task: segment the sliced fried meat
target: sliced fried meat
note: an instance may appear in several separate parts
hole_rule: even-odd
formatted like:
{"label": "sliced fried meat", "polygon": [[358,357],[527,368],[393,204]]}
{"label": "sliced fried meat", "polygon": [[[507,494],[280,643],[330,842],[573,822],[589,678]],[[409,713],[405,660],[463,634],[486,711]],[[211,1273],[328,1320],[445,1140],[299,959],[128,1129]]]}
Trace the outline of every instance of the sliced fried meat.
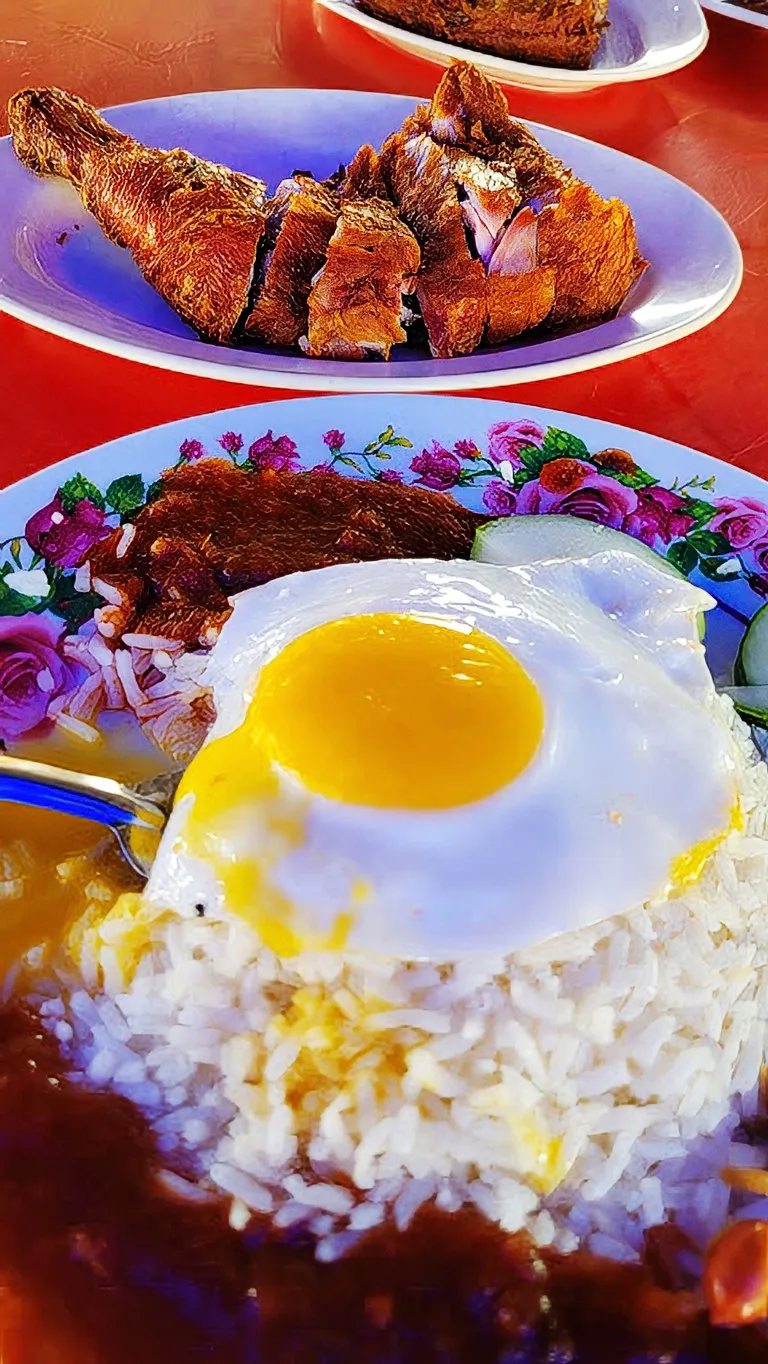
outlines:
{"label": "sliced fried meat", "polygon": [[400,220],[390,202],[377,198],[344,200],[336,230],[329,244],[326,261],[312,288],[309,300],[309,328],[303,347],[310,355],[339,359],[364,359],[372,355],[388,360],[392,346],[408,339],[402,325],[403,295],[411,290],[411,280],[419,269],[420,253],[415,237]]}
{"label": "sliced fried meat", "polygon": [[576,69],[588,68],[599,44],[606,22],[607,0],[541,0],[540,4],[526,0],[358,0],[361,9],[382,20],[427,36],[507,58]]}
{"label": "sliced fried meat", "polygon": [[511,117],[507,100],[500,86],[486,76],[470,62],[456,61],[447,68],[436,89],[428,106],[420,106],[412,118],[420,130],[427,133],[442,146],[457,148],[488,160],[499,158],[511,161],[520,177],[524,178],[528,169],[527,158],[531,157],[531,168],[558,179],[569,174],[563,164],[540,144],[532,131],[524,124]]}
{"label": "sliced fried meat", "polygon": [[[639,252],[633,219],[629,208],[617,199],[605,200],[540,145],[531,130],[510,117],[507,102],[500,88],[468,62],[456,62],[444,73],[429,108],[421,107],[411,121],[438,144],[493,165],[512,165],[520,188],[520,208],[497,236],[487,261],[489,277],[489,340],[499,341],[517,333],[508,329],[527,314],[523,296],[507,321],[499,314],[500,300],[513,301],[514,285],[490,283],[499,272],[509,281],[527,276],[520,289],[533,307],[529,326],[538,325],[554,272],[554,294],[548,320],[556,325],[592,322],[614,312],[647,265]],[[476,233],[477,250],[486,259],[489,248],[487,235],[494,222],[485,220]],[[536,217],[535,231],[530,216]]]}
{"label": "sliced fried meat", "polygon": [[562,189],[555,201],[544,206],[538,218],[538,258],[541,265],[554,267],[556,274],[555,300],[551,320],[555,324],[575,323],[599,319],[614,312],[623,301],[633,283],[645,271],[646,263],[639,254],[633,218],[628,207],[618,199],[605,200],[585,183],[575,179]]}
{"label": "sliced fried meat", "polygon": [[178,149],[167,151],[146,147],[110,126],[88,103],[56,88],[21,90],[9,101],[9,120],[15,151],[24,164],[40,174],[61,176],[70,181],[109,239],[129,250],[145,278],[186,322],[207,339],[231,343],[248,302],[256,256],[265,226],[263,182]]}
{"label": "sliced fried meat", "polygon": [[482,261],[469,250],[464,215],[448,158],[428,135],[415,130],[396,133],[386,141],[381,154],[382,170],[389,190],[403,220],[413,232],[421,249],[421,266],[416,285],[416,294],[433,355],[441,358],[472,354],[482,339],[487,321],[486,276]]}
{"label": "sliced fried meat", "polygon": [[370,144],[365,144],[360,148],[347,168],[342,185],[342,197],[346,199],[359,199],[378,198],[386,201],[389,196],[382,172],[381,164],[378,154]]}
{"label": "sliced fried meat", "polygon": [[131,593],[120,629],[133,634],[180,640],[192,647],[210,647],[230,611],[228,599],[234,593],[287,574],[352,561],[407,557],[447,560],[469,557],[476,528],[486,520],[443,494],[387,481],[358,481],[327,471],[253,471],[216,458],[178,467],[163,476],[158,497],[136,514],[134,534],[122,557],[118,557],[121,530],[95,547],[90,558],[92,578],[102,584],[141,583],[141,593]]}
{"label": "sliced fried meat", "polygon": [[266,206],[268,216],[261,257],[253,292],[255,300],[245,324],[245,335],[273,345],[289,347],[295,346],[306,332],[308,317],[308,300],[313,279],[323,265],[330,240],[336,228],[339,211],[339,198],[332,188],[297,172],[292,178],[283,182]]}
{"label": "sliced fried meat", "polygon": [[480,258],[487,269],[497,238],[511,219],[522,199],[519,182],[513,163],[499,160],[489,162],[457,149],[446,149],[445,153],[458,191],[466,226],[472,235]]}
{"label": "sliced fried meat", "polygon": [[489,263],[488,288],[488,303],[489,319],[486,339],[489,344],[499,344],[543,323],[551,313],[555,299],[556,270],[553,265],[541,265],[539,261],[537,217],[530,208],[523,208],[499,236]]}
{"label": "sliced fried meat", "polygon": [[509,135],[510,116],[507,101],[498,85],[483,75],[472,63],[457,60],[447,68],[438,84],[428,106],[420,106],[415,116],[422,131],[427,131],[442,145],[458,147],[469,152],[490,157],[496,148],[512,141]]}

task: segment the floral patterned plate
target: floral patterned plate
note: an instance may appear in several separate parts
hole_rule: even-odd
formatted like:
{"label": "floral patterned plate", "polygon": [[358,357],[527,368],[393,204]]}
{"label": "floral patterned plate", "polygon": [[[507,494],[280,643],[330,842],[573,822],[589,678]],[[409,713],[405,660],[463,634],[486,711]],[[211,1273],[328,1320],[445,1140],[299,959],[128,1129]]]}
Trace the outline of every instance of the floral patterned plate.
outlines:
{"label": "floral patterned plate", "polygon": [[670,442],[608,423],[527,406],[475,399],[359,396],[292,400],[242,407],[176,422],[123,438],[60,463],[0,492],[0,737],[11,743],[51,730],[53,720],[71,729],[102,727],[111,712],[132,711],[149,737],[169,749],[183,749],[190,717],[204,710],[205,694],[197,681],[203,657],[172,648],[138,648],[116,636],[108,625],[109,603],[92,590],[85,569],[90,548],[118,523],[126,526],[153,494],[162,471],[178,463],[219,455],[252,469],[332,467],[348,477],[416,483],[495,516],[566,512],[621,528],[661,551],[683,572],[714,595],[719,604],[708,620],[707,649],[714,676],[726,679],[745,624],[768,596],[768,485],[752,475]]}

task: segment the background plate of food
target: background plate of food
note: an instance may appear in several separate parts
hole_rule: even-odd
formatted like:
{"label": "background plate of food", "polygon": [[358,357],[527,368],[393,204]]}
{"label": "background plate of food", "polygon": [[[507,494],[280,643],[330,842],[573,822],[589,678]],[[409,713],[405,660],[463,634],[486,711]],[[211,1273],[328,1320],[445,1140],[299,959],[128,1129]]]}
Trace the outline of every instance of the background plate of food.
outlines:
{"label": "background plate of food", "polygon": [[[32,1340],[61,1360],[123,1361],[126,1346],[161,1340],[172,1364],[204,1345],[225,1363],[358,1358],[364,1344],[397,1359],[426,1358],[449,1338],[454,1360],[502,1360],[523,1344],[599,1358],[707,1357],[712,1326],[743,1326],[766,1317],[765,1094],[761,1081],[768,1017],[768,774],[728,700],[717,695],[698,641],[703,611],[710,668],[726,678],[768,592],[768,487],[749,474],[658,438],[587,418],[486,400],[358,397],[281,402],[214,413],[129,436],[40,472],[0,493],[0,732],[9,751],[127,775],[193,759],[148,888],[127,880],[88,825],[3,804],[0,839],[5,991],[0,1020],[3,1223],[5,1358],[26,1364]],[[313,938],[339,891],[322,847],[345,876],[365,862],[350,921]],[[292,743],[291,778],[274,807],[260,744]],[[370,729],[358,704],[376,663],[391,706]],[[666,888],[647,902],[639,890],[680,838]],[[761,1337],[733,1335],[729,1360],[753,1359]],[[376,918],[374,901],[397,886],[390,914]],[[254,880],[254,830],[268,832]],[[499,895],[527,891],[499,917]],[[327,799],[327,780],[352,784]]]}
{"label": "background plate of food", "polygon": [[670,7],[659,0],[643,6],[635,0],[611,0],[606,12],[600,0],[578,5],[549,6],[546,15],[535,7],[506,7],[503,16],[491,2],[451,18],[440,5],[409,6],[394,0],[316,0],[320,7],[360,26],[395,47],[445,66],[457,58],[471,59],[491,78],[509,84],[561,92],[575,92],[663,75],[689,64],[704,50],[708,37],[706,22],[695,0]]}
{"label": "background plate of food", "polygon": [[[429,108],[400,97],[344,92],[258,90],[182,96],[123,107],[110,113],[120,133],[80,100],[56,90],[20,91],[10,105],[12,136],[0,148],[0,306],[25,320],[90,346],[158,366],[230,380],[328,390],[472,389],[583,370],[645,352],[704,327],[729,305],[739,288],[743,264],[736,238],[718,213],[692,190],[652,166],[572,135],[543,128],[532,131],[510,119],[502,92],[467,63],[456,63],[444,75]],[[382,154],[358,145],[361,128]],[[192,150],[158,153],[157,146]]]}
{"label": "background plate of food", "polygon": [[768,8],[763,0],[755,0],[754,4],[746,0],[741,3],[737,0],[703,0],[704,8],[727,17],[761,28],[768,28]]}

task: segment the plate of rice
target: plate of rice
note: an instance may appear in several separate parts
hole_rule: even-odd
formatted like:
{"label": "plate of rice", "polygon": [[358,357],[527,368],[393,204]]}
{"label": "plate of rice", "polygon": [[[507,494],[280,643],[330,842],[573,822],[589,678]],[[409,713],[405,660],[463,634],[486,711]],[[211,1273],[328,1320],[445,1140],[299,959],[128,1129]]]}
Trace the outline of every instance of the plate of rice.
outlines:
{"label": "plate of rice", "polygon": [[184,769],[174,807],[146,885],[123,863],[104,830],[67,816],[0,802],[0,891],[4,904],[0,1111],[2,1357],[9,1362],[130,1359],[264,1361],[754,1359],[768,1348],[768,1096],[764,1070],[768,1011],[768,782],[760,736],[737,715],[747,632],[768,597],[768,490],[755,476],[659,438],[582,417],[496,401],[382,396],[293,400],[231,409],[141,432],[60,463],[0,492],[0,734],[7,752],[126,779]]}

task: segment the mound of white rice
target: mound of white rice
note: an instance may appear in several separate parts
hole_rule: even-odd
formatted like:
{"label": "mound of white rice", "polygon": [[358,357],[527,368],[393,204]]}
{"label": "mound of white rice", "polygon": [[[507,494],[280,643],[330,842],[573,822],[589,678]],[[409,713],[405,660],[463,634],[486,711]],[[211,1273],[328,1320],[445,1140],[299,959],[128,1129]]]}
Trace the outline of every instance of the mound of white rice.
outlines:
{"label": "mound of white rice", "polygon": [[278,961],[242,922],[151,915],[137,897],[123,897],[112,911],[96,902],[46,981],[36,980],[32,997],[84,1081],[128,1095],[150,1115],[169,1167],[233,1195],[233,1224],[244,1225],[249,1209],[271,1213],[279,1227],[306,1222],[319,1237],[319,1255],[332,1259],[391,1213],[402,1227],[425,1199],[451,1210],[471,1202],[510,1231],[525,1227],[541,1242],[633,1259],[641,1247],[644,1229],[671,1216],[700,1244],[723,1223],[730,1194],[718,1176],[722,1165],[760,1163],[759,1155],[733,1137],[741,1118],[754,1110],[768,1015],[768,771],[725,700],[737,740],[745,831],[728,838],[693,891],[661,907],[641,907],[622,917],[503,960],[465,961],[449,968],[316,954]]}

